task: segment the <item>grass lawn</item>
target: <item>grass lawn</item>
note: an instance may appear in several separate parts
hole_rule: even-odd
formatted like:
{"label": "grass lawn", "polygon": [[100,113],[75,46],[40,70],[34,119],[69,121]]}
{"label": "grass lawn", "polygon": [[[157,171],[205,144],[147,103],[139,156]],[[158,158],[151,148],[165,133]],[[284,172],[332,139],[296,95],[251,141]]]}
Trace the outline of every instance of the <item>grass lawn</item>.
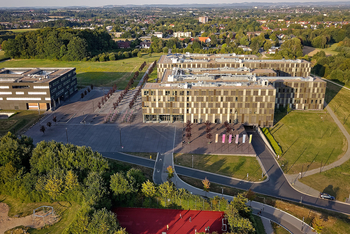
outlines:
{"label": "grass lawn", "polygon": [[340,166],[326,171],[302,178],[300,181],[303,183],[308,185],[320,191],[328,193],[334,196],[337,200],[344,201],[349,197],[350,191],[350,160]]}
{"label": "grass lawn", "polygon": [[77,61],[59,61],[35,59],[30,59],[26,60],[22,59],[15,59],[1,63],[1,67],[76,67],[77,77],[79,86],[84,86],[92,84],[95,86],[105,86],[110,87],[116,84],[118,89],[124,89],[130,79],[144,61],[146,61],[148,65],[144,68],[143,72],[145,72],[149,64],[154,61],[159,59],[162,54],[158,54],[154,54],[153,53],[151,57],[145,53],[142,58],[135,57],[121,60],[114,61],[100,62],[93,62],[85,61],[87,62]]}
{"label": "grass lawn", "polygon": [[339,53],[340,52],[335,51],[338,45],[338,43],[335,43],[330,46],[330,47],[322,49],[320,48],[316,48],[309,46],[304,46],[303,50],[303,54],[305,55],[312,56],[318,52],[320,51],[324,51],[326,54],[327,55],[335,55]]}
{"label": "grass lawn", "polygon": [[333,111],[339,120],[344,126],[346,130],[350,133],[350,119],[349,121],[350,113],[350,101],[349,103],[350,95],[350,90],[345,89],[338,86],[327,81],[327,85],[326,94],[325,100]]}
{"label": "grass lawn", "polygon": [[[240,179],[244,179],[247,180],[247,173],[249,174],[248,181],[257,181],[262,180],[262,171],[260,166],[258,162],[255,157],[235,156],[206,155],[197,155],[193,154],[193,167],[201,170],[224,175]],[[182,166],[191,167],[192,165],[192,156],[188,154],[175,154],[175,163]]]}
{"label": "grass lawn", "polygon": [[272,225],[274,232],[274,234],[290,234],[290,232],[286,230],[286,229],[279,225],[273,222],[272,221]]}
{"label": "grass lawn", "polygon": [[293,111],[280,120],[274,127],[269,130],[279,144],[283,153],[279,161],[285,173],[292,174],[320,167],[321,165],[325,165],[335,161],[343,156],[348,147],[346,139],[343,135],[340,130],[331,117],[326,111]]}
{"label": "grass lawn", "polygon": [[253,215],[253,217],[256,223],[255,230],[256,228],[256,233],[259,234],[266,234],[264,227],[264,226],[260,217],[256,215]]}
{"label": "grass lawn", "polygon": [[1,50],[3,51],[0,51],[0,61],[7,58],[9,57],[5,56],[5,51]]}
{"label": "grass lawn", "polygon": [[54,207],[55,213],[59,215],[60,219],[56,224],[40,230],[32,229],[29,230],[30,233],[62,233],[65,228],[71,223],[79,209],[80,209],[80,205],[73,203],[66,202],[44,203],[46,202],[38,203],[23,203],[16,199],[4,195],[0,195],[0,201],[5,203],[10,206],[9,216],[12,217],[15,215],[22,217],[33,214],[33,209],[37,208],[43,205],[48,205]]}
{"label": "grass lawn", "polygon": [[1,30],[0,31],[10,31],[16,33],[20,33],[30,31],[34,31],[40,29],[38,28],[24,28],[22,29],[15,29]]}
{"label": "grass lawn", "polygon": [[[21,131],[22,130],[34,123],[40,118],[38,111],[34,111],[25,110],[21,111],[18,111],[17,114],[11,116],[10,118],[6,119],[0,119],[0,136],[2,136],[6,134],[6,133],[10,131],[16,134],[20,133]],[[1,110],[0,112],[14,112],[16,111],[11,111]]]}

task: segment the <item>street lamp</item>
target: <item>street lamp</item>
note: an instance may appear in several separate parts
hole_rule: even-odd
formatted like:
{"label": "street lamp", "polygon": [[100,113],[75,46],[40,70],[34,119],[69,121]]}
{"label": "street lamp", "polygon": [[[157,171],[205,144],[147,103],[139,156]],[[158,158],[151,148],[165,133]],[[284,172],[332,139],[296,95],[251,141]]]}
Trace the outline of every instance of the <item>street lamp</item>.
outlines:
{"label": "street lamp", "polygon": [[67,127],[66,129],[66,134],[67,144],[68,142],[68,136]]}
{"label": "street lamp", "polygon": [[222,191],[222,199],[223,197],[223,189],[225,188],[221,187]]}
{"label": "street lamp", "polygon": [[119,126],[120,139],[120,147],[123,148],[122,144],[121,135],[121,128]]}

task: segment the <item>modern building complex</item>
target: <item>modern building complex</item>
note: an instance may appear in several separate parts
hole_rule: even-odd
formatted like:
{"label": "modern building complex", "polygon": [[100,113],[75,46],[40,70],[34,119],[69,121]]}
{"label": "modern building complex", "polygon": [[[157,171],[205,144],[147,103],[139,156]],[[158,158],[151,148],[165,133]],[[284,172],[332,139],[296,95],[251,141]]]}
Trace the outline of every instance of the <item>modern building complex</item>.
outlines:
{"label": "modern building complex", "polygon": [[258,56],[252,55],[221,54],[215,54],[211,55],[207,54],[193,54],[187,53],[185,54],[175,54],[165,55],[161,57],[159,61],[157,70],[158,74],[158,78],[162,78],[165,69],[171,69],[175,67],[180,68],[221,68],[225,67],[230,68],[242,68],[244,67],[252,69],[272,69],[276,72],[277,76],[297,76],[306,77],[310,75],[311,67],[311,63],[307,61],[303,60],[259,60]]}
{"label": "modern building complex", "polygon": [[[199,55],[188,54],[184,55],[170,55],[161,57],[158,64],[158,83],[147,83],[142,90],[143,122],[156,121],[190,121],[194,123],[200,123],[208,120],[214,123],[221,123],[225,121],[263,127],[268,126],[273,126],[275,109],[282,106],[300,110],[313,109],[323,109],[326,86],[326,82],[309,76],[311,67],[307,61],[299,60],[258,60],[256,56],[238,55]],[[235,66],[237,62],[245,66]]]}
{"label": "modern building complex", "polygon": [[0,109],[17,109],[19,110],[38,109],[46,110],[57,107],[63,99],[64,101],[77,91],[77,81],[75,68],[4,68],[0,70]]}

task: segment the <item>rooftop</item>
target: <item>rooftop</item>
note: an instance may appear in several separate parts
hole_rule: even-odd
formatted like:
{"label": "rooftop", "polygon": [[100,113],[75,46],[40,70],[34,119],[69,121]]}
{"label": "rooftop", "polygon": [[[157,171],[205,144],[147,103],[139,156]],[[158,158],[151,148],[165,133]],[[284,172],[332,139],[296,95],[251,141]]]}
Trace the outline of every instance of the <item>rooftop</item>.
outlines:
{"label": "rooftop", "polygon": [[0,83],[21,83],[19,82],[28,83],[47,83],[71,71],[75,69],[76,68],[4,68],[0,69]]}

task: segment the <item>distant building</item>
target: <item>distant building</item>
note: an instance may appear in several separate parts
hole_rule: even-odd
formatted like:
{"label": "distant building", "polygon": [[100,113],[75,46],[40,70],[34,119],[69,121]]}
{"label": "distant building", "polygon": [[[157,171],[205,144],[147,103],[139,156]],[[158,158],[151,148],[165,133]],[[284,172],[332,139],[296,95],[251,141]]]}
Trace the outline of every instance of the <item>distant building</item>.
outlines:
{"label": "distant building", "polygon": [[77,81],[75,68],[4,68],[0,70],[0,109],[9,109],[22,110],[33,109],[48,110],[52,108],[54,109],[59,105],[61,101],[66,100],[77,91]]}
{"label": "distant building", "polygon": [[118,48],[123,49],[130,48],[131,43],[128,41],[123,41],[119,40],[121,41],[117,41]]}
{"label": "distant building", "polygon": [[174,32],[173,36],[178,38],[185,37],[191,37],[191,32]]}
{"label": "distant building", "polygon": [[147,40],[145,40],[140,43],[141,48],[148,49],[149,49],[151,45],[151,41]]}
{"label": "distant building", "polygon": [[202,16],[204,17],[199,17],[199,22],[202,23],[207,23],[208,21],[208,17],[206,16]]}
{"label": "distant building", "polygon": [[111,31],[113,28],[113,26],[106,26],[106,30],[109,31]]}
{"label": "distant building", "polygon": [[153,35],[159,38],[163,38],[163,33],[161,32],[154,32]]}
{"label": "distant building", "polygon": [[211,42],[211,41],[210,37],[198,37],[198,40],[203,43],[207,43]]}
{"label": "distant building", "polygon": [[124,32],[114,32],[112,33],[116,38],[120,38],[121,36]]}

